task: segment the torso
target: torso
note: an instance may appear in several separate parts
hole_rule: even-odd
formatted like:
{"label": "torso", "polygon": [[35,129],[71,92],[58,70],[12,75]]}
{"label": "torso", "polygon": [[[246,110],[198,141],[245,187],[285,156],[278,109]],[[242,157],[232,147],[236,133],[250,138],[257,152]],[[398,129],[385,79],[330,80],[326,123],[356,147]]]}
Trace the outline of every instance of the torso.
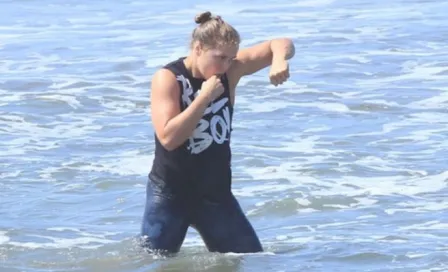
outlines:
{"label": "torso", "polygon": [[[181,188],[179,190],[198,193],[202,195],[215,196],[225,192],[230,192],[231,168],[231,155],[230,144],[232,125],[234,94],[226,74],[221,79],[225,90],[222,95],[213,101],[206,110],[190,138],[175,150],[167,151],[160,143],[155,134],[156,150],[151,174],[171,185]],[[181,111],[185,110],[192,102],[198,94],[204,80],[192,77],[186,68],[182,58],[177,59],[163,67],[169,70],[176,76],[180,90],[179,98]]]}

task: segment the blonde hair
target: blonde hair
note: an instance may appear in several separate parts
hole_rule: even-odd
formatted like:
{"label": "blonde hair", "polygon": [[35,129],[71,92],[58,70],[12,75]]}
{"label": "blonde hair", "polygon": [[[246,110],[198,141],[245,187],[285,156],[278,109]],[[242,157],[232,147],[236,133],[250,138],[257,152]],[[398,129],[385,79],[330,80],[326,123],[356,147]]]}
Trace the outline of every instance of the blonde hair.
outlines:
{"label": "blonde hair", "polygon": [[197,41],[203,46],[209,49],[227,45],[239,45],[241,41],[240,36],[237,30],[232,26],[226,22],[222,20],[221,16],[212,16],[212,12],[206,11],[195,16],[195,21],[198,25],[193,31],[192,35],[191,46]]}

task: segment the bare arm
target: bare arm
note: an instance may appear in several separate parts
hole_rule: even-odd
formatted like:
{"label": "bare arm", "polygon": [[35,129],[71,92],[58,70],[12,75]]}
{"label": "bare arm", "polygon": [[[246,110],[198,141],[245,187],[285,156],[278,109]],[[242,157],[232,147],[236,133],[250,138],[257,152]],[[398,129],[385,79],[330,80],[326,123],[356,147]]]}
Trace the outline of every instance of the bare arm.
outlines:
{"label": "bare arm", "polygon": [[192,134],[204,112],[208,104],[208,100],[203,96],[198,96],[185,110],[181,112],[180,107],[180,89],[175,77],[171,72],[165,69],[160,69],[153,77],[151,85],[151,111],[152,121],[156,135],[164,147],[168,150],[174,150],[186,141]]}
{"label": "bare arm", "polygon": [[271,65],[275,62],[289,60],[295,55],[295,48],[291,39],[287,38],[279,38],[277,39],[269,40],[255,45],[251,47],[243,49],[238,52],[237,57],[230,72],[229,73],[232,86],[235,87],[241,77],[252,74]]}

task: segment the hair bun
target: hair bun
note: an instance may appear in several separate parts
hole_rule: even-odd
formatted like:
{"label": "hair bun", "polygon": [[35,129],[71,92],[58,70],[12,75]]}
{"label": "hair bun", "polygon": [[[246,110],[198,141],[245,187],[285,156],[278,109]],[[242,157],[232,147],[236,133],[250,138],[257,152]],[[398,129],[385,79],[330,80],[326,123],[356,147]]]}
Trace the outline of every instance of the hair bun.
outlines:
{"label": "hair bun", "polygon": [[201,13],[197,15],[196,14],[195,21],[197,24],[201,24],[211,19],[212,17],[212,16],[211,12],[207,11],[202,13]]}

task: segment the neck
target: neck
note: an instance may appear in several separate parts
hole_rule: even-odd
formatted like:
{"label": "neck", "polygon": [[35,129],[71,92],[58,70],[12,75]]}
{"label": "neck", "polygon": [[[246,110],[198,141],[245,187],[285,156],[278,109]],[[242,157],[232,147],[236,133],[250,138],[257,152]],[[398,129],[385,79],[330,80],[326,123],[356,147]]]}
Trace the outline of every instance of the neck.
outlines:
{"label": "neck", "polygon": [[195,68],[194,62],[191,56],[189,56],[184,59],[184,64],[186,68],[194,78],[203,78],[203,76],[197,68],[196,66]]}

